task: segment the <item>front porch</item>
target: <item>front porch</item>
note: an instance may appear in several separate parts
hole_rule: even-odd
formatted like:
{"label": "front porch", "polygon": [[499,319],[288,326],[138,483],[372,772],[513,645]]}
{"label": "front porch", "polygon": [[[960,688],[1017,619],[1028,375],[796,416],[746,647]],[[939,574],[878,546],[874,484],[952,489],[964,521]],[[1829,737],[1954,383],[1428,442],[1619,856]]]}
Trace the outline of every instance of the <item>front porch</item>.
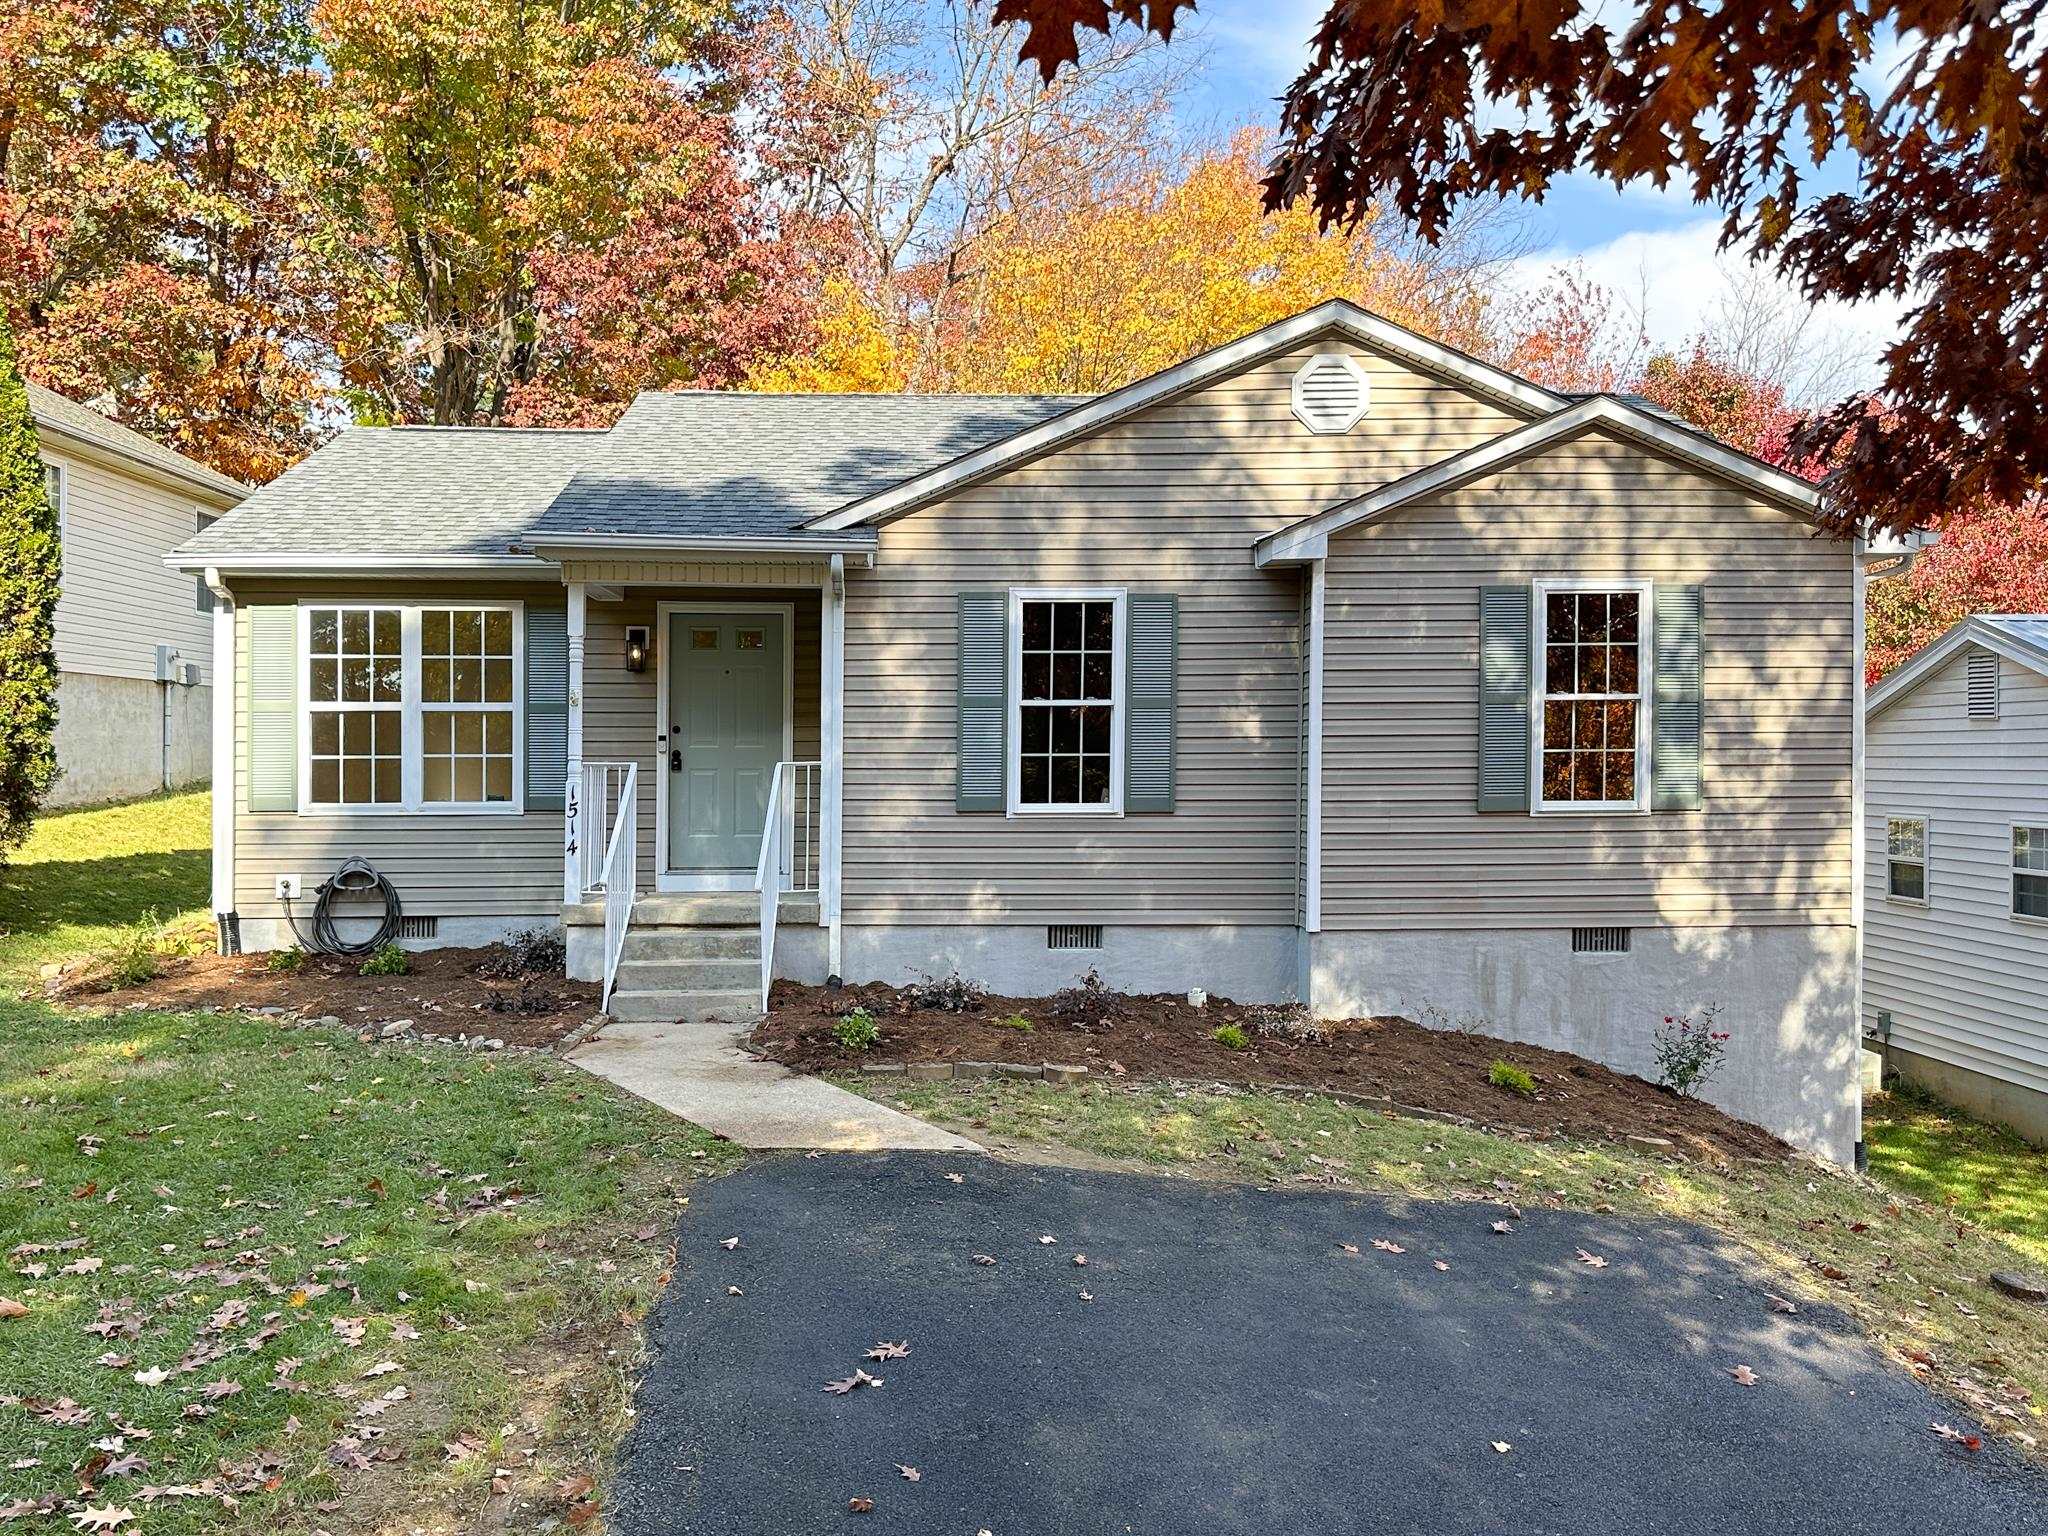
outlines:
{"label": "front porch", "polygon": [[604,982],[606,1010],[621,1018],[735,1021],[758,1016],[776,974],[822,980],[836,970],[843,598],[842,556],[818,561],[562,561],[568,594],[565,654],[567,685],[563,906],[571,975]]}

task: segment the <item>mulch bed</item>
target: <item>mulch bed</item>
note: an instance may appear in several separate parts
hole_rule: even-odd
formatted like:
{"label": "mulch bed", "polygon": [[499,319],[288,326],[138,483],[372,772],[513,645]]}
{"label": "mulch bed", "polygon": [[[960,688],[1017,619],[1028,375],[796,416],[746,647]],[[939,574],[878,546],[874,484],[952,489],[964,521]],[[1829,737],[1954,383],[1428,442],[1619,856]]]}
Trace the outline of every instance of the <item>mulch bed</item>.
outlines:
{"label": "mulch bed", "polygon": [[410,1019],[419,1033],[433,1037],[480,1036],[512,1046],[551,1047],[598,1012],[601,987],[550,973],[503,980],[476,975],[478,965],[506,958],[504,946],[441,948],[410,953],[410,972],[397,976],[361,976],[358,960],[309,954],[296,972],[271,971],[265,955],[227,956],[212,954],[163,958],[157,978],[134,987],[99,991],[89,972],[57,978],[49,994],[62,1001],[169,1011],[278,1008],[310,1018],[334,1015],[346,1027],[360,1029]]}
{"label": "mulch bed", "polygon": [[[982,997],[960,1012],[917,1006],[906,990],[877,985],[830,989],[777,983],[768,1016],[753,1035],[755,1050],[794,1069],[814,1073],[849,1070],[864,1062],[980,1061],[1087,1065],[1092,1077],[1265,1084],[1376,1097],[1513,1131],[1585,1139],[1669,1142],[1674,1153],[1705,1157],[1783,1159],[1790,1151],[1780,1139],[1703,1103],[1567,1053],[1462,1032],[1429,1029],[1399,1017],[1330,1022],[1325,1042],[1261,1037],[1251,1032],[1256,1010],[1213,997],[1199,1010],[1176,995],[1132,996],[1106,991],[1041,998]],[[841,1015],[864,1005],[880,1024],[881,1041],[865,1054],[844,1051],[831,1033]],[[1529,1071],[1538,1088],[1531,1099],[1488,1083],[1490,1063],[1504,1059]],[[1248,1047],[1234,1050],[1212,1039],[1213,1030],[1234,1022],[1253,1035]],[[1029,1032],[997,1022],[1018,1016],[1034,1026]]]}

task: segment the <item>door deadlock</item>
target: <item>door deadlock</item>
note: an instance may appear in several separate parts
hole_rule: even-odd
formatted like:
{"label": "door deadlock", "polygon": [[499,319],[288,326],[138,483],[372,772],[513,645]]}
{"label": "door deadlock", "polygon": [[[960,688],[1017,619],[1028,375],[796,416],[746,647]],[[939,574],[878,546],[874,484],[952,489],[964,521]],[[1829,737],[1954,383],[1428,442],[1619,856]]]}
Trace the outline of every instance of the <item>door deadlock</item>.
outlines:
{"label": "door deadlock", "polygon": [[679,773],[682,769],[682,754],[679,748],[671,748],[669,755],[669,763],[670,771]]}

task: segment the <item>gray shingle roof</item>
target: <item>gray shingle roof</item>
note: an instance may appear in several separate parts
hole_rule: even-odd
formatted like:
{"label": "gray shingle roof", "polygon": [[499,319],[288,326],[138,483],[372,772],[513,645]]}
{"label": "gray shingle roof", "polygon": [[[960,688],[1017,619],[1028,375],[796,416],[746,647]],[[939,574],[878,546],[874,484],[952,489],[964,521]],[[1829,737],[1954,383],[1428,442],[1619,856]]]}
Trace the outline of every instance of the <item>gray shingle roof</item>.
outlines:
{"label": "gray shingle roof", "polygon": [[323,555],[504,554],[527,536],[578,465],[597,452],[605,440],[603,432],[440,427],[351,428],[262,488],[180,549],[180,555],[311,554]]}
{"label": "gray shingle roof", "polygon": [[26,383],[31,418],[39,428],[60,432],[117,456],[228,498],[246,497],[249,487],[144,435],[40,385]]}
{"label": "gray shingle roof", "polygon": [[721,392],[683,392],[640,396],[542,519],[541,532],[558,536],[585,533],[760,536],[793,534],[806,521],[1033,425],[1080,403],[1077,397],[904,395],[782,395]]}

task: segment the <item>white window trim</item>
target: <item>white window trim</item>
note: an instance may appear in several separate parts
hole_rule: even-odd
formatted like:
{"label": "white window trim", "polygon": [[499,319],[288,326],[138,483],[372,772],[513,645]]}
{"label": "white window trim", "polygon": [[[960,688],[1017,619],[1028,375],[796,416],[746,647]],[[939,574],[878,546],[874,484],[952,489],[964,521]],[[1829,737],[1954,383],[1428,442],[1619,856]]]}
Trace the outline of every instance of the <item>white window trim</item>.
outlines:
{"label": "white window trim", "polygon": [[56,507],[58,529],[61,578],[61,564],[68,542],[68,501],[70,480],[69,465],[63,460],[54,458],[46,452],[40,452],[39,456],[46,472],[55,471],[57,488]]}
{"label": "white window trim", "polygon": [[2022,829],[2041,830],[2048,827],[2048,817],[2040,821],[2013,822],[2008,824],[2007,856],[2008,874],[2008,914],[2013,921],[2036,926],[2048,926],[2048,918],[2019,912],[2017,908],[2017,876],[2023,873],[2048,875],[2048,872],[2023,870],[2013,863],[2012,834]]}
{"label": "white window trim", "polygon": [[[1651,804],[1652,772],[1651,752],[1654,685],[1654,583],[1649,580],[1555,577],[1533,581],[1531,602],[1530,797],[1532,815],[1613,815],[1648,814]],[[1553,593],[1636,593],[1639,599],[1639,620],[1635,796],[1632,802],[1549,802],[1542,790],[1543,712],[1547,686],[1546,598]]]}
{"label": "white window trim", "polygon": [[[1005,746],[1006,814],[1011,817],[1069,816],[1122,817],[1124,800],[1126,677],[1128,645],[1127,589],[1123,587],[1033,586],[1008,589]],[[1020,801],[1022,606],[1027,601],[1111,601],[1114,605],[1113,625],[1110,773],[1110,796],[1107,804],[1024,804]]]}
{"label": "white window trim", "polygon": [[[452,597],[443,599],[393,601],[370,598],[301,599],[298,607],[297,656],[298,814],[305,817],[420,816],[516,816],[524,814],[524,670],[524,605],[522,601],[484,601]],[[316,802],[310,799],[311,765],[310,616],[314,610],[380,610],[397,610],[401,626],[401,800],[396,803],[353,805]],[[512,688],[512,799],[503,803],[459,803],[423,801],[423,702],[421,696],[421,612],[427,609],[506,611],[513,616]]]}
{"label": "white window trim", "polygon": [[[1887,811],[1884,815],[1884,834],[1886,846],[1884,852],[1885,874],[1884,900],[1893,904],[1923,908],[1931,905],[1932,875],[1932,818],[1919,811]],[[1894,822],[1917,822],[1921,828],[1922,855],[1918,861],[1922,870],[1922,896],[1918,898],[1896,894],[1892,887],[1892,868],[1895,862],[1912,863],[1916,861],[1894,859],[1890,852],[1890,825]],[[2011,858],[2010,841],[2007,843],[2007,863],[2009,868]]]}

